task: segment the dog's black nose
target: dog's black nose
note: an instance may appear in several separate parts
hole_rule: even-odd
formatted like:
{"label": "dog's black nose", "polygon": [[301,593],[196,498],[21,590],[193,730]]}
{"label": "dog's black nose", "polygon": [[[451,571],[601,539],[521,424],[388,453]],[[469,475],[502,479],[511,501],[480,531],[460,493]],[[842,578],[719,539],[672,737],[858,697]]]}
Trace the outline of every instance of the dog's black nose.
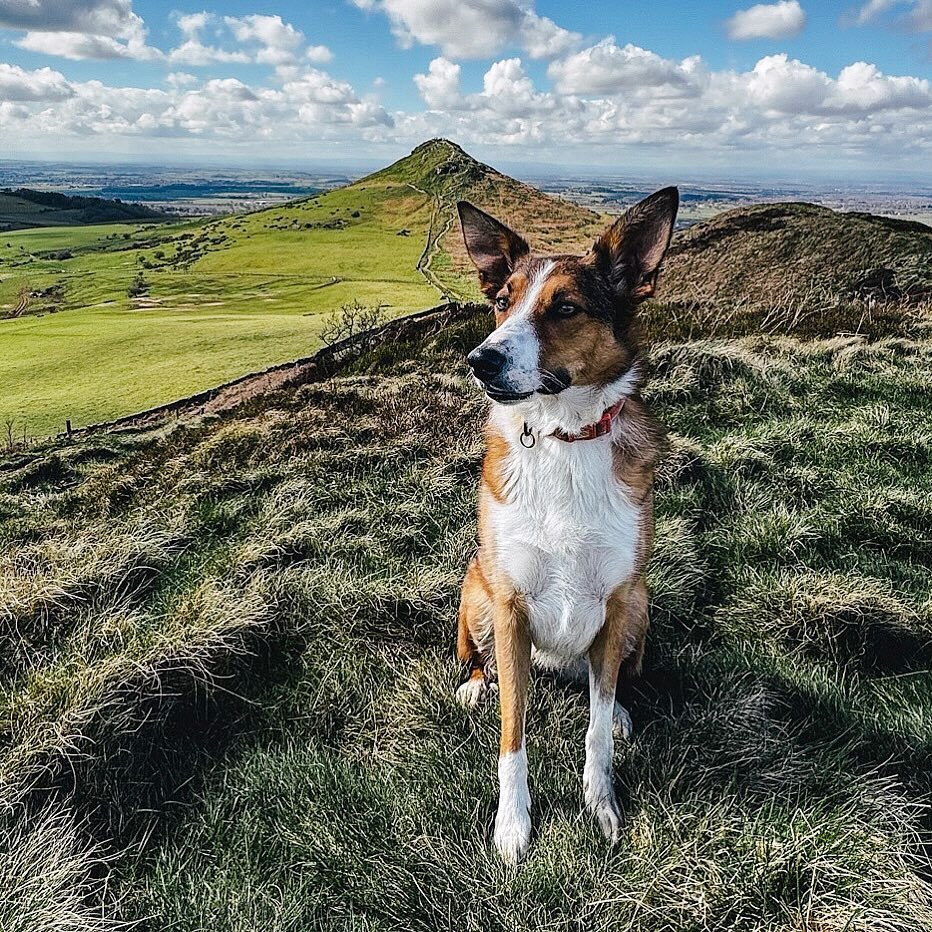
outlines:
{"label": "dog's black nose", "polygon": [[507,357],[497,349],[480,346],[468,354],[467,361],[472,368],[476,376],[482,381],[487,383],[499,376],[507,364]]}

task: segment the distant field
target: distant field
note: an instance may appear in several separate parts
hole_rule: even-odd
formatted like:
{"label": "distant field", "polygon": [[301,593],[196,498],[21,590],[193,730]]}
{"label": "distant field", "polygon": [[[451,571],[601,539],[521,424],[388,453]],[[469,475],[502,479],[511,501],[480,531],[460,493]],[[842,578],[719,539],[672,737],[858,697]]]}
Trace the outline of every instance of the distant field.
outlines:
{"label": "distant field", "polygon": [[[431,214],[431,198],[415,191],[375,187],[362,192],[346,189],[250,215],[166,225],[116,225],[31,230],[0,234],[0,319],[0,365],[0,422],[13,418],[18,430],[41,436],[63,430],[66,417],[76,426],[107,420],[205,389],[232,378],[310,353],[320,345],[320,334],[329,312],[354,299],[370,306],[382,302],[393,316],[435,304],[440,295],[417,269]],[[148,294],[131,299],[126,292],[140,272],[148,285]]]}

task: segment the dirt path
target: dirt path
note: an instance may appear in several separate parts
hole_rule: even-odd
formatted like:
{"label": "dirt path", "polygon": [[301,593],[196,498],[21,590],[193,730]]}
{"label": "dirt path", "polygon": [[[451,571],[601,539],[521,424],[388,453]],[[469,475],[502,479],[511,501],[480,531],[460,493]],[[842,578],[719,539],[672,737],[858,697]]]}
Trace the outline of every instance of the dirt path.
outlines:
{"label": "dirt path", "polygon": [[427,282],[444,298],[450,297],[456,299],[461,297],[439,281],[432,272],[430,266],[442,240],[448,233],[453,223],[453,212],[449,210],[447,219],[439,233],[434,236],[434,229],[437,218],[441,216],[446,205],[441,199],[410,182],[406,182],[407,186],[428,198],[432,203],[432,211],[425,245],[416,265],[417,270],[422,274]]}

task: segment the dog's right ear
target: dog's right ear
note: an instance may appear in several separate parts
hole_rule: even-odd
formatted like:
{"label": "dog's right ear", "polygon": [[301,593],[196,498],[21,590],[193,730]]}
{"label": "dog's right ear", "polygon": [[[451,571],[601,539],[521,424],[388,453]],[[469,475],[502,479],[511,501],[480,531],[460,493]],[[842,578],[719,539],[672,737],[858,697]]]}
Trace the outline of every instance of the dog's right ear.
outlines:
{"label": "dog's right ear", "polygon": [[459,201],[457,207],[467,252],[478,271],[481,289],[488,298],[494,297],[508,279],[519,259],[530,252],[528,244],[522,237],[488,214],[466,201]]}

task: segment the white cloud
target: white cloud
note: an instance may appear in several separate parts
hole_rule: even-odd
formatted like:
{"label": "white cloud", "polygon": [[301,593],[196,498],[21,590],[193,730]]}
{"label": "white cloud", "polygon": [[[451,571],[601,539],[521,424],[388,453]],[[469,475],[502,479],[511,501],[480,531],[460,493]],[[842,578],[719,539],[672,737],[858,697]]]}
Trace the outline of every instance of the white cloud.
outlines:
{"label": "white cloud", "polygon": [[113,141],[120,137],[133,137],[216,140],[232,146],[303,145],[309,140],[346,139],[348,133],[363,138],[390,130],[394,119],[375,101],[357,96],[352,86],[316,69],[308,69],[280,87],[251,86],[235,78],[212,79],[195,88],[196,77],[175,72],[164,89],[108,86],[99,81],[71,82],[49,68],[29,73],[12,65],[0,65],[0,128],[21,140],[78,137]]}
{"label": "white cloud", "polygon": [[695,82],[698,59],[692,58],[679,62],[663,58],[655,53],[631,44],[618,48],[613,37],[609,37],[596,44],[549,65],[548,74],[559,92],[569,94],[611,94],[629,90],[662,87],[685,90]]}
{"label": "white cloud", "polygon": [[857,16],[857,22],[863,24],[875,18],[888,9],[900,2],[900,0],[870,0],[859,9]]}
{"label": "white cloud", "polygon": [[136,37],[124,42],[109,36],[66,31],[42,32],[30,31],[22,38],[14,42],[15,45],[28,51],[75,60],[137,59],[142,60],[154,60],[164,57],[160,51],[149,46]]}
{"label": "white cloud", "polygon": [[430,62],[427,74],[415,74],[414,81],[422,98],[430,109],[456,109],[460,102],[460,82],[461,66],[439,56]]}
{"label": "white cloud", "polygon": [[830,108],[859,115],[865,115],[886,110],[915,109],[932,109],[932,84],[928,80],[905,76],[884,76],[875,65],[863,62],[857,62],[842,69],[836,82],[829,102]]}
{"label": "white cloud", "polygon": [[790,60],[785,53],[766,57],[758,61],[748,78],[747,93],[750,101],[763,109],[787,114],[820,112],[823,103],[829,96],[832,86],[828,75],[797,60]]}
{"label": "white cloud", "polygon": [[203,10],[197,13],[176,15],[176,23],[182,35],[183,43],[170,51],[166,57],[170,63],[201,67],[216,63],[247,63],[251,61],[251,57],[241,50],[226,50],[216,46],[204,44],[201,40],[201,34],[216,18],[211,14]]}
{"label": "white cloud", "polygon": [[284,22],[280,16],[254,14],[238,18],[225,16],[224,20],[238,42],[243,43],[257,42],[262,46],[256,54],[255,60],[260,63],[275,65],[289,64],[295,61],[295,54],[304,42],[304,34],[290,24]]}
{"label": "white cloud", "polygon": [[540,17],[527,12],[521,27],[520,42],[532,59],[550,59],[565,54],[578,46],[581,39],[580,35],[560,27],[547,17]]}
{"label": "white cloud", "polygon": [[177,24],[185,39],[199,39],[201,33],[206,27],[212,18],[211,14],[205,11],[197,13],[177,15],[176,20]]}
{"label": "white cloud", "polygon": [[97,59],[129,59],[152,60],[163,57],[160,51],[145,44],[147,32],[142,19],[133,12],[130,0],[0,0],[0,27],[26,30],[26,35],[15,41],[15,45],[28,51],[76,60]]}
{"label": "white cloud", "polygon": [[75,95],[74,90],[62,74],[47,67],[32,71],[28,71],[14,65],[0,63],[0,100],[11,101],[60,101]]}
{"label": "white cloud", "polygon": [[540,17],[532,10],[514,0],[352,0],[360,9],[383,12],[389,19],[393,33],[403,47],[410,47],[416,43],[439,46],[446,58],[482,58],[491,56],[508,45],[523,47],[532,58],[546,58],[562,54],[577,45],[581,37],[558,26],[546,17]]}
{"label": "white cloud", "polygon": [[743,40],[759,38],[781,39],[798,35],[805,27],[806,15],[798,0],[781,0],[772,4],[757,4],[745,10],[738,10],[725,24],[730,39]]}
{"label": "white cloud", "polygon": [[311,62],[317,64],[325,64],[333,60],[333,54],[327,46],[323,45],[315,45],[307,48],[305,54],[306,59]]}
{"label": "white cloud", "polygon": [[195,75],[184,72],[170,72],[166,78],[166,82],[175,87],[183,87],[197,84],[199,79]]}
{"label": "white cloud", "polygon": [[913,31],[918,32],[932,31],[932,0],[871,0],[862,5],[858,11],[856,18],[857,23],[864,24],[876,19],[893,8],[906,6],[910,8],[906,16],[901,19],[901,23]]}
{"label": "white cloud", "polygon": [[33,31],[74,32],[128,39],[139,36],[144,30],[142,19],[132,11],[132,0],[0,0],[0,27]]}
{"label": "white cloud", "polygon": [[249,63],[251,59],[249,55],[241,51],[227,51],[217,47],[204,45],[197,39],[189,39],[167,54],[167,60],[173,64],[183,64],[193,66],[204,66],[215,63]]}
{"label": "white cloud", "polygon": [[[197,66],[205,66],[217,63],[255,63],[274,66],[281,77],[287,78],[302,58],[316,64],[324,64],[332,60],[333,54],[324,44],[305,48],[305,35],[278,15],[252,14],[239,17],[228,16],[221,18],[205,11],[199,13],[176,15],[176,22],[182,34],[182,44],[169,52],[167,58],[169,62]],[[201,34],[209,28],[224,42],[220,45],[205,44]]]}

